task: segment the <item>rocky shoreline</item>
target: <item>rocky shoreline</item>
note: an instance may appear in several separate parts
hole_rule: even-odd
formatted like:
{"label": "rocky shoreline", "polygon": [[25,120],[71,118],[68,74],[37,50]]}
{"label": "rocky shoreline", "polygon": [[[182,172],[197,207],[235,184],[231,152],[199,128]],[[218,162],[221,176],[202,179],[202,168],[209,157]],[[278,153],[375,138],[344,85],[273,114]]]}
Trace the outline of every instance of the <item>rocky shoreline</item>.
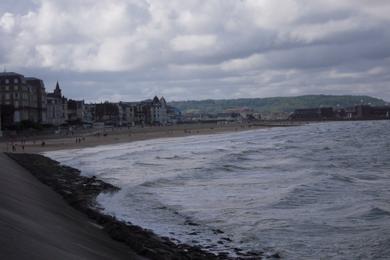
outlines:
{"label": "rocky shoreline", "polygon": [[[217,255],[207,252],[199,247],[182,244],[177,244],[173,242],[168,238],[158,236],[151,231],[134,225],[117,220],[116,218],[102,213],[95,201],[96,197],[102,192],[117,192],[119,188],[92,177],[92,178],[81,176],[79,170],[66,166],[62,165],[58,162],[44,156],[36,154],[10,154],[6,154],[26,169],[42,182],[50,187],[58,193],[72,206],[76,209],[84,213],[105,231],[109,234],[112,239],[124,243],[137,253],[151,259],[207,259],[262,259],[266,257],[262,252],[250,253],[244,253],[236,258],[231,258],[227,254],[221,253]],[[279,258],[278,253],[268,257],[275,258]]]}

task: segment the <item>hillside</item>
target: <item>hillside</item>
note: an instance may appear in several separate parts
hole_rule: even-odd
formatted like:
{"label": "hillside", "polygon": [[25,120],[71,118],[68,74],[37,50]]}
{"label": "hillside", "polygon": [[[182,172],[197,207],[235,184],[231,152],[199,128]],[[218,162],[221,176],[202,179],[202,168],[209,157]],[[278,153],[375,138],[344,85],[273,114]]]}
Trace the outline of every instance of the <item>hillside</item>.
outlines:
{"label": "hillside", "polygon": [[308,108],[324,106],[337,107],[349,107],[358,104],[369,104],[373,106],[378,106],[387,104],[384,100],[379,99],[367,96],[359,96],[345,95],[341,96],[329,95],[305,95],[307,96],[285,97],[259,98],[231,99],[212,100],[190,101],[173,101],[168,104],[178,108],[183,112],[194,112],[215,113],[222,112],[226,109],[235,108],[247,107],[259,112],[291,112],[299,108]]}

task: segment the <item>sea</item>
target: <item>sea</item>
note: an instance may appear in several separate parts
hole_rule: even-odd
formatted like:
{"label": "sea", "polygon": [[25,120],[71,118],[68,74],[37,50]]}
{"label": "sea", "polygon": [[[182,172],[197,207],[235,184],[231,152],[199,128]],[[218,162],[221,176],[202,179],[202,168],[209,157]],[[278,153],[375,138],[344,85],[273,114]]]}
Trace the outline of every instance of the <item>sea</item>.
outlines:
{"label": "sea", "polygon": [[278,127],[228,133],[157,139],[83,149],[48,152],[44,154],[64,164],[77,168],[86,176],[94,176],[122,188],[119,192],[111,194],[100,194],[97,199],[104,212],[125,221],[151,230],[161,236],[168,237],[176,242],[198,246],[215,253],[226,252],[233,256],[240,252],[263,252],[270,255],[277,252],[283,259],[390,259],[390,121],[330,122],[309,124],[293,127]]}

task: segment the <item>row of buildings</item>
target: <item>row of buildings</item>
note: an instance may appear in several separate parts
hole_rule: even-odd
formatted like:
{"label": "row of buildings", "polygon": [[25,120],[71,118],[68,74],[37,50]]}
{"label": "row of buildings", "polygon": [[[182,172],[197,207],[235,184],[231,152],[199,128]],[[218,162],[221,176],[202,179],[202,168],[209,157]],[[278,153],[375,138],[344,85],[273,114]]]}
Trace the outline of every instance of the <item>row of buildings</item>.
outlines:
{"label": "row of buildings", "polygon": [[[0,106],[1,124],[3,128],[8,128],[14,126],[19,123],[28,121],[34,123],[45,125],[59,125],[82,118],[82,112],[84,101],[77,101],[65,98],[62,94],[58,81],[53,92],[46,93],[44,82],[40,79],[32,77],[26,77],[20,74],[12,72],[4,72],[0,74]],[[77,113],[77,118],[73,115]]]}
{"label": "row of buildings", "polygon": [[164,97],[158,98],[156,95],[154,98],[138,102],[121,102],[115,103],[107,102],[103,103],[87,104],[85,105],[84,114],[84,124],[103,123],[106,125],[120,126],[153,125],[163,125],[174,124],[181,121],[181,112],[177,109],[168,105]]}
{"label": "row of buildings", "polygon": [[310,108],[306,109],[297,109],[290,115],[289,119],[294,120],[310,121],[325,120],[369,120],[390,119],[390,106],[381,106],[359,105],[354,106],[346,108],[339,108],[335,109],[331,107]]}
{"label": "row of buildings", "polygon": [[149,125],[163,125],[177,122],[180,118],[180,112],[175,108],[168,106],[164,98],[155,97],[151,99],[138,102],[129,102],[85,104],[84,100],[76,100],[68,99],[64,96],[58,83],[58,81],[53,92],[46,92],[44,83],[41,79],[30,77],[25,77],[24,75],[12,72],[2,72],[0,76],[0,129],[11,129],[19,124],[26,122],[35,123],[41,125],[46,125],[59,126],[67,124],[77,124],[92,125],[98,122],[105,125],[120,126]]}
{"label": "row of buildings", "polygon": [[182,119],[183,122],[189,122],[187,123],[196,122],[241,122],[241,123],[259,120],[262,119],[261,114],[256,112],[252,109],[245,107],[241,108],[235,108],[227,109],[222,112],[218,113],[211,113],[189,112],[183,114]]}

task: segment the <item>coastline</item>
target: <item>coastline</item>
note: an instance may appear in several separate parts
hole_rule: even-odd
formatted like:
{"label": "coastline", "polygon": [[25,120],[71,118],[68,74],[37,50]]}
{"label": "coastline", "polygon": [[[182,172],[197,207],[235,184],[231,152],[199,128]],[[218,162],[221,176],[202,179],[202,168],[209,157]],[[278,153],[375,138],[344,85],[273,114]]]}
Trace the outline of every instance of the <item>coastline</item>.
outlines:
{"label": "coastline", "polygon": [[[41,153],[49,151],[75,149],[79,149],[103,145],[107,145],[125,143],[136,141],[164,138],[214,134],[220,133],[246,131],[257,129],[264,129],[274,127],[289,127],[298,125],[296,124],[286,124],[286,123],[272,124],[259,123],[247,124],[241,123],[221,124],[208,123],[210,124],[189,124],[159,127],[113,128],[92,130],[87,132],[77,132],[67,135],[60,135],[24,137],[9,139],[3,139],[0,143],[0,151],[11,152],[13,143],[15,144],[16,152],[29,153]],[[79,138],[80,142],[75,141]],[[23,138],[26,141],[22,142]],[[45,145],[42,146],[43,141]]]}
{"label": "coastline", "polygon": [[[208,252],[198,247],[184,244],[177,244],[173,242],[168,238],[156,236],[153,232],[131,224],[119,221],[114,217],[103,214],[95,203],[95,199],[98,194],[102,192],[114,192],[120,189],[93,177],[92,178],[81,176],[79,170],[66,166],[61,165],[57,162],[49,158],[36,154],[30,154],[15,153],[7,155],[20,165],[26,169],[40,181],[50,187],[59,194],[72,207],[85,214],[99,226],[114,240],[126,244],[133,251],[137,254],[150,259],[211,259],[263,259],[263,252],[258,251],[254,252],[243,252],[237,251],[237,257],[229,257],[227,253],[221,253],[217,255]],[[270,258],[279,258],[278,254],[269,257]]]}
{"label": "coastline", "polygon": [[[237,125],[226,125],[215,127],[215,125],[199,125],[175,127],[147,128],[131,129],[130,134],[128,129],[113,130],[105,136],[96,134],[84,136],[85,140],[80,143],[75,143],[75,136],[62,138],[48,138],[44,147],[37,142],[27,140],[24,151],[18,147],[16,152],[6,154],[42,182],[61,195],[64,200],[75,209],[85,214],[94,222],[108,233],[114,241],[119,241],[129,246],[130,250],[142,256],[152,259],[250,259],[281,258],[278,254],[264,256],[263,251],[245,252],[235,248],[238,257],[229,257],[228,253],[223,252],[218,255],[212,254],[198,247],[174,243],[169,238],[159,237],[149,230],[116,220],[114,217],[103,214],[95,203],[96,196],[102,192],[115,192],[118,188],[97,179],[80,176],[80,171],[70,167],[61,165],[57,162],[39,154],[48,151],[78,149],[102,145],[117,144],[150,139],[180,137],[198,135],[205,135],[229,132],[244,131],[274,127],[269,125],[252,125],[241,124]],[[7,152],[4,141],[0,147]],[[286,127],[292,125],[276,125],[276,127]]]}

